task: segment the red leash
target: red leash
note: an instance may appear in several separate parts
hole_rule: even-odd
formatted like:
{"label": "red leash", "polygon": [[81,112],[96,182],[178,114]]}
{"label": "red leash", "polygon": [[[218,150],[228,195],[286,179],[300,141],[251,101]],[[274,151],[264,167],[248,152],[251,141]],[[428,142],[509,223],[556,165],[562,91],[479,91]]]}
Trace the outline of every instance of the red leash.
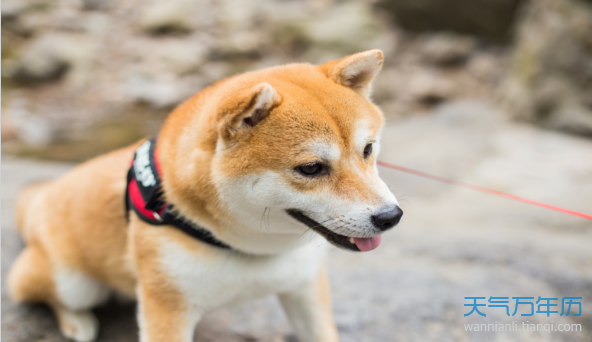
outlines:
{"label": "red leash", "polygon": [[592,215],[587,214],[539,202],[509,194],[494,190],[489,189],[442,177],[430,174],[420,171],[396,165],[377,160],[377,164],[384,167],[397,170],[408,173],[427,178],[446,183],[471,189],[492,194],[511,199],[534,205],[557,211],[580,217],[587,219],[592,220]]}

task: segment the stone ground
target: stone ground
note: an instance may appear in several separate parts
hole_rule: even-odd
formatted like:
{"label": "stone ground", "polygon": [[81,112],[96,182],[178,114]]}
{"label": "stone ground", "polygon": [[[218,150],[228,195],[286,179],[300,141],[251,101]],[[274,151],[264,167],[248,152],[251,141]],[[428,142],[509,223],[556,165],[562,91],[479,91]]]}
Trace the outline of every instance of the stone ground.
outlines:
{"label": "stone ground", "polygon": [[[455,187],[380,167],[381,175],[399,198],[406,215],[400,226],[385,235],[383,246],[370,253],[354,254],[336,250],[330,254],[329,263],[335,317],[343,342],[390,341],[591,341],[592,335],[592,221],[465,189]],[[382,160],[492,188],[579,211],[592,213],[592,141],[506,122],[489,104],[476,101],[466,101],[446,105],[431,115],[388,123],[383,134]],[[270,297],[236,309],[224,309],[211,313],[198,326],[195,341],[294,341],[284,315],[275,299]],[[4,157],[2,169],[2,280],[23,244],[15,231],[13,216],[14,198],[19,188],[33,180],[58,176],[72,165]],[[509,317],[499,308],[482,308],[487,317],[473,315],[465,317],[465,296],[583,297],[581,317],[535,314],[530,317]],[[17,305],[9,300],[2,282],[2,341],[62,341],[48,308],[38,305]],[[96,310],[102,325],[100,341],[135,341],[137,336],[133,304],[113,304]],[[545,324],[578,323],[584,328],[582,332],[465,332],[464,323],[508,323],[513,320],[520,324],[524,322]]]}

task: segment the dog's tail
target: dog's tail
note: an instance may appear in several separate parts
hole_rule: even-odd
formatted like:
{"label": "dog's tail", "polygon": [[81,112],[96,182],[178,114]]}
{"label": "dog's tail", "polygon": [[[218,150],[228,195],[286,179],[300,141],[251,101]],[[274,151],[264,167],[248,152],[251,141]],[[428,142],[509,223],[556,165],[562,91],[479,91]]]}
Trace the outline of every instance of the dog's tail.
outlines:
{"label": "dog's tail", "polygon": [[33,214],[31,211],[35,206],[34,204],[38,197],[51,182],[52,181],[38,181],[30,184],[21,190],[16,199],[16,218],[17,228],[25,240],[29,240],[27,238],[28,232],[27,232],[29,224],[28,225],[27,219]]}

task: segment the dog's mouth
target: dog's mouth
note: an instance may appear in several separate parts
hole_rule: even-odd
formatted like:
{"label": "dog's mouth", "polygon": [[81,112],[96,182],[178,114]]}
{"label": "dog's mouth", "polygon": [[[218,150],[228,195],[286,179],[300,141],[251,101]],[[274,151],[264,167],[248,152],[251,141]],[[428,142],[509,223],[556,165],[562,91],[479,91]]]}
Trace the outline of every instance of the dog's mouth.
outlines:
{"label": "dog's mouth", "polygon": [[303,223],[326,239],[330,243],[337,247],[353,251],[369,251],[378,247],[381,242],[381,235],[369,238],[364,238],[350,237],[338,234],[325,227],[321,224],[307,216],[301,211],[294,209],[287,209],[286,212],[295,219]]}

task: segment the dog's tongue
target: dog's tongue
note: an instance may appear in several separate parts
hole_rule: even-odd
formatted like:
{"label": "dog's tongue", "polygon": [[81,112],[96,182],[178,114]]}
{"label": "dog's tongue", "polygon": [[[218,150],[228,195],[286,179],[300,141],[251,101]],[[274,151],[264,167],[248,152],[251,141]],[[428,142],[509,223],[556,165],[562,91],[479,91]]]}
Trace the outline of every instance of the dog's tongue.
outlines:
{"label": "dog's tongue", "polygon": [[376,248],[380,245],[382,237],[381,235],[378,236],[370,238],[354,238],[354,241],[359,250],[364,252],[372,250]]}

